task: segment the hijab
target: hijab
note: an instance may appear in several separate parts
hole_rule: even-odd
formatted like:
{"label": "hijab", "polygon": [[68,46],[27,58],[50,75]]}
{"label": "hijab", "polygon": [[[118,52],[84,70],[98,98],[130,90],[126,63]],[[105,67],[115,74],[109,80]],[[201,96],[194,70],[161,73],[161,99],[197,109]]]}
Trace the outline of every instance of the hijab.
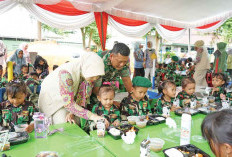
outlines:
{"label": "hijab", "polygon": [[[42,68],[42,72],[45,72],[43,71],[48,70],[48,65],[46,60],[42,57],[38,55],[37,54],[34,64],[34,65],[35,70],[38,66]],[[44,63],[45,64],[41,65],[39,63],[41,59]]]}
{"label": "hijab", "polygon": [[27,49],[26,50],[26,45],[28,48],[28,44],[26,43],[22,43],[19,47],[22,51],[23,49],[24,56],[27,62],[27,63],[31,63],[30,55]]}
{"label": "hijab", "polygon": [[10,57],[9,61],[15,62],[16,64],[14,66],[14,72],[16,72],[18,74],[22,73],[21,72],[21,66],[24,64],[26,64],[26,61],[24,55],[22,58],[18,58],[18,56],[19,52],[23,51],[21,49],[17,49],[14,54]]}

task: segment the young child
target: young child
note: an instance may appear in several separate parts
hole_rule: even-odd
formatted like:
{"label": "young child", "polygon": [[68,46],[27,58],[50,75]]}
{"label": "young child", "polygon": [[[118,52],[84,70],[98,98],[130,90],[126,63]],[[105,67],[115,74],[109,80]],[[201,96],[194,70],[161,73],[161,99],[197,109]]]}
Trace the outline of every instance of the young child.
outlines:
{"label": "young child", "polygon": [[195,91],[195,85],[196,87],[195,80],[193,78],[187,77],[183,79],[182,80],[181,84],[182,88],[182,91],[179,93],[178,93],[177,97],[180,101],[180,107],[190,107],[190,102],[191,100],[195,100],[198,98],[194,95]]}
{"label": "young child", "polygon": [[164,107],[167,107],[169,111],[172,110],[170,111],[174,111],[178,108],[174,106],[173,107],[173,102],[175,97],[176,91],[176,86],[174,82],[169,80],[167,80],[160,84],[160,86],[158,88],[159,93],[162,94],[161,98],[159,98],[156,106],[156,112],[159,114],[163,114],[163,111]]}
{"label": "young child", "polygon": [[32,117],[35,111],[35,109],[34,105],[30,102],[25,100],[27,95],[27,88],[23,80],[16,79],[9,82],[6,87],[7,101],[2,102],[0,105],[1,122],[1,126],[5,129],[10,129],[13,131],[14,126],[20,124],[28,124],[28,126],[26,129],[27,132],[32,132],[34,128],[34,124],[30,122],[34,121],[33,120]]}
{"label": "young child", "polygon": [[21,66],[21,72],[18,77],[19,79],[26,80],[28,77],[28,66],[24,64]]}
{"label": "young child", "polygon": [[148,79],[144,77],[138,76],[134,78],[133,77],[132,83],[133,85],[131,94],[129,94],[129,96],[124,98],[120,104],[121,110],[122,119],[125,120],[127,116],[138,116],[150,114],[152,113],[151,110],[150,104],[146,95],[148,88],[152,86],[152,85],[149,79]]}
{"label": "young child", "polygon": [[179,60],[177,56],[172,56],[172,62],[168,64],[168,69],[171,71],[176,71],[177,69],[178,63],[177,65],[178,60]]}
{"label": "young child", "polygon": [[25,82],[28,87],[36,85],[40,85],[42,83],[39,81],[39,77],[37,73],[35,72],[31,72],[29,75],[29,77]]}
{"label": "young child", "polygon": [[215,102],[221,102],[222,99],[225,99],[226,92],[225,88],[226,84],[226,76],[222,73],[214,73],[212,76],[212,83],[213,87],[211,91],[210,90],[210,95],[215,97]]}
{"label": "young child", "polygon": [[231,157],[232,155],[232,119],[232,110],[228,109],[224,110],[210,114],[205,118],[201,126],[201,129],[202,135],[208,142],[212,151],[215,155],[217,157]]}
{"label": "young child", "polygon": [[97,97],[99,101],[99,103],[93,106],[92,112],[95,113],[100,116],[104,116],[105,119],[111,124],[115,126],[117,126],[119,125],[121,120],[120,113],[119,109],[113,104],[114,99],[115,95],[115,93],[114,88],[108,85],[102,85],[99,90],[98,96]]}

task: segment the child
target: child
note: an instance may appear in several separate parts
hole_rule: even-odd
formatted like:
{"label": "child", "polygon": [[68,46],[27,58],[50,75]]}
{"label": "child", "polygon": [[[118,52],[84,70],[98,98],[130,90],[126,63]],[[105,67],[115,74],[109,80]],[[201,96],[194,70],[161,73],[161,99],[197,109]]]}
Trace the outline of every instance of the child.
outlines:
{"label": "child", "polygon": [[212,83],[213,87],[210,93],[210,95],[215,97],[215,102],[221,102],[222,99],[225,99],[226,92],[225,88],[226,82],[226,76],[222,73],[214,73],[212,76]]}
{"label": "child", "polygon": [[151,108],[147,97],[146,96],[146,95],[148,88],[152,86],[151,82],[147,78],[139,76],[133,78],[132,83],[133,85],[131,94],[129,94],[129,96],[124,98],[121,103],[120,105],[121,107],[121,111],[122,119],[125,120],[126,120],[126,116],[139,116],[144,115],[151,114]]}
{"label": "child", "polygon": [[212,151],[216,156],[217,157],[231,157],[232,155],[232,119],[232,110],[228,109],[224,110],[210,114],[205,118],[201,126],[201,129],[202,135],[208,142]]}
{"label": "child", "polygon": [[159,114],[163,114],[163,111],[164,107],[167,107],[169,111],[173,111],[177,109],[177,107],[173,106],[173,101],[175,97],[176,91],[176,86],[174,82],[169,80],[167,80],[160,84],[160,86],[158,88],[159,93],[162,94],[161,98],[159,98],[157,104],[156,108],[156,112]]}
{"label": "child", "polygon": [[113,103],[115,95],[115,93],[114,88],[108,85],[102,85],[99,90],[98,96],[97,97],[100,102],[97,104],[93,106],[92,112],[95,113],[100,116],[104,116],[105,119],[111,124],[115,126],[117,126],[119,125],[121,120],[120,117],[120,112],[119,110]]}
{"label": "child", "polygon": [[180,101],[180,107],[190,107],[190,102],[191,100],[195,100],[198,98],[194,95],[195,91],[195,80],[193,78],[187,77],[183,79],[181,83],[182,88],[182,92],[180,92],[177,96],[177,97]]}
{"label": "child", "polygon": [[36,72],[32,72],[29,74],[29,78],[25,81],[26,85],[30,87],[30,86],[39,85],[41,84],[39,80],[39,76],[38,75]]}
{"label": "child", "polygon": [[3,128],[8,129],[8,128],[14,131],[14,126],[20,124],[28,124],[28,127],[26,127],[26,131],[28,132],[32,132],[34,127],[34,124],[30,122],[32,122],[32,117],[35,111],[35,107],[34,106],[30,101],[26,101],[27,92],[27,88],[25,84],[22,80],[17,79],[9,82],[6,87],[7,101],[2,102],[0,105],[1,122],[1,126],[3,126]]}
{"label": "child", "polygon": [[172,56],[172,62],[168,64],[168,69],[171,71],[176,71],[178,66],[177,61],[178,63],[178,57],[176,56]]}
{"label": "child", "polygon": [[26,80],[28,77],[28,66],[24,64],[21,66],[21,72],[18,77],[19,79]]}

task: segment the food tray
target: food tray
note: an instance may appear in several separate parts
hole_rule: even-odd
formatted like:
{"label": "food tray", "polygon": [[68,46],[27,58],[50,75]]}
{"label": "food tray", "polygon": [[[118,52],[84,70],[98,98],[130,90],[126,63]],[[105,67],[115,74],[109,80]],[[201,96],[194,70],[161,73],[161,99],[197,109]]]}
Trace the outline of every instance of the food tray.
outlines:
{"label": "food tray", "polygon": [[[154,115],[149,115],[149,119],[147,123],[147,125],[155,125],[163,123],[165,123],[166,119],[166,118],[162,116],[157,114],[152,114]],[[164,118],[164,120],[160,120],[156,119],[156,118],[160,117]]]}
{"label": "food tray", "polygon": [[107,128],[107,131],[108,135],[109,135],[116,140],[121,139],[121,135],[124,133],[120,130],[120,135],[116,136],[110,133],[109,130],[112,128],[116,128],[112,126],[111,126]]}
{"label": "food tray", "polygon": [[167,157],[181,157],[181,156],[176,155],[170,156],[167,155],[169,154],[166,154],[166,151],[173,148],[178,150],[181,151],[190,152],[187,154],[186,152],[186,154],[182,152],[181,153],[183,156],[182,157],[194,157],[198,154],[201,154],[202,156],[203,157],[210,157],[210,155],[209,155],[202,150],[195,146],[191,144],[187,144],[189,145],[178,146],[166,149],[163,150],[164,155]]}
{"label": "food tray", "polygon": [[[121,125],[117,127],[111,126],[106,129],[108,130],[106,130],[109,135],[116,140],[121,139],[121,135],[124,133],[125,133],[131,129],[133,127],[134,127],[135,133],[138,134],[139,129],[133,126],[134,125],[127,124],[123,124],[125,125]],[[109,131],[111,128],[115,128],[119,130],[120,130],[120,135],[116,136],[112,135]]]}
{"label": "food tray", "polygon": [[26,132],[12,132],[8,133],[11,134],[8,136],[13,136],[9,138],[10,145],[15,145],[27,142],[29,138],[29,134]]}
{"label": "food tray", "polygon": [[199,112],[199,111],[194,109],[180,108],[182,109],[177,109],[175,112],[176,115],[180,116],[184,113],[186,113],[192,115],[192,116],[198,114]]}
{"label": "food tray", "polygon": [[139,129],[135,127],[133,125],[127,124],[123,124],[125,125],[120,125],[119,127],[115,127],[120,130],[124,133],[124,134],[129,131],[132,127],[134,127],[135,133],[137,134],[139,130]]}
{"label": "food tray", "polygon": [[[210,107],[200,107],[202,108],[198,108],[198,111],[201,113],[206,115],[212,113],[212,112],[216,112],[218,110],[210,110]],[[213,107],[212,106],[212,108],[213,108]]]}

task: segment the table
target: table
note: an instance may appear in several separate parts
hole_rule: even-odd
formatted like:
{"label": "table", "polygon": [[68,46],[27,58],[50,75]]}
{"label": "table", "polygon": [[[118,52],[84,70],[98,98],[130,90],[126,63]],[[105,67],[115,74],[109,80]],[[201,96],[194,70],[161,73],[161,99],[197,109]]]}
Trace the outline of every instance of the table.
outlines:
{"label": "table", "polygon": [[[177,129],[175,132],[174,130],[169,128],[166,124],[161,124],[153,126],[147,126],[146,128],[140,129],[135,139],[135,143],[131,145],[128,145],[124,143],[122,139],[116,140],[115,140],[110,136],[106,134],[104,138],[98,138],[97,136],[97,132],[95,131],[90,132],[90,135],[100,142],[104,147],[118,157],[139,156],[140,152],[140,146],[141,142],[149,136],[150,138],[154,138],[155,137],[163,139],[165,142],[164,149],[176,146],[178,146],[180,142],[179,135],[180,137],[180,129],[181,117],[179,116],[174,115],[174,113],[171,113],[171,117],[176,121],[177,125]],[[192,144],[198,147],[207,153],[212,157],[214,156],[207,142],[203,140],[204,141],[198,142],[196,142],[192,139],[197,135],[201,135],[200,127],[205,115],[199,114],[192,116],[192,127],[191,140],[191,144]],[[159,157],[160,156],[164,156],[163,152],[156,153],[152,152],[151,151],[151,156]]]}
{"label": "table", "polygon": [[50,129],[64,128],[64,132],[60,133],[58,132],[50,136],[49,136],[45,139],[35,139],[34,136],[34,132],[30,133],[30,137],[29,141],[23,144],[15,145],[16,146],[11,146],[11,150],[5,151],[6,152],[1,152],[0,154],[5,153],[8,157],[8,155],[12,157],[35,157],[39,152],[44,151],[54,151],[58,152],[60,156],[65,157],[79,157],[77,156],[86,157],[92,156],[97,157],[101,157],[105,156],[109,157],[114,156],[102,146],[94,139],[92,138],[79,127],[77,125],[65,123],[66,124],[62,124],[51,126]]}

